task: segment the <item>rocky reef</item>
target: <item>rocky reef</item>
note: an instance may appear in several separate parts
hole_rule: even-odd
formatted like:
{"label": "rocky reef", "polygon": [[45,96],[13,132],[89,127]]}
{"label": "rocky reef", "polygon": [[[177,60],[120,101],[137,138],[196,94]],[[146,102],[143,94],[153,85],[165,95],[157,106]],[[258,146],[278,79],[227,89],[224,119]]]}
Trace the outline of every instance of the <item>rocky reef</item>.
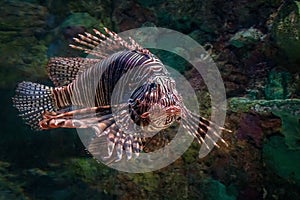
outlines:
{"label": "rocky reef", "polygon": [[39,38],[46,31],[45,29],[47,25],[46,21],[49,14],[47,8],[41,5],[18,1],[2,1],[0,4],[1,10],[0,19],[1,17],[0,30],[0,41],[1,45],[0,48],[2,53],[0,59],[1,59],[0,86],[2,88],[13,87],[17,81],[21,81],[24,77],[29,77],[35,80],[41,78],[46,78],[43,66],[45,66],[47,59],[46,53],[47,49],[47,43]]}

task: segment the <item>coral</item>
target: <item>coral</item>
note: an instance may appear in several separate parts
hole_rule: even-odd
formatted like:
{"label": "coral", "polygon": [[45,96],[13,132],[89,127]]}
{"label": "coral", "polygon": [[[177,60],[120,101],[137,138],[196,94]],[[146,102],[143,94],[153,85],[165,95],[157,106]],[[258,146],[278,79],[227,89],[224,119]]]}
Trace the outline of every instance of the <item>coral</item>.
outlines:
{"label": "coral", "polygon": [[300,156],[299,158],[300,151],[298,150],[291,150],[285,145],[284,138],[279,136],[271,136],[273,137],[269,138],[268,142],[264,144],[263,150],[263,154],[265,162],[267,163],[268,167],[275,171],[278,175],[282,177],[291,181],[296,181],[297,184],[300,184]]}

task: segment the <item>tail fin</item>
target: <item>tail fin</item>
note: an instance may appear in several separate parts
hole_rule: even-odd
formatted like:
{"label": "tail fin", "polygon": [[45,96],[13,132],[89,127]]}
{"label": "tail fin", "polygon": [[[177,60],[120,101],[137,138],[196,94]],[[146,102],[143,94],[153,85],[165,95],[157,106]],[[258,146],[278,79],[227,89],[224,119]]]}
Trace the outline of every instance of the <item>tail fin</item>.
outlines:
{"label": "tail fin", "polygon": [[53,96],[52,98],[51,87],[46,86],[37,83],[27,82],[20,82],[16,90],[16,94],[13,100],[14,107],[18,109],[20,113],[19,115],[23,118],[26,124],[30,125],[33,129],[37,130],[41,130],[39,123],[43,118],[43,113],[46,111],[55,111]]}

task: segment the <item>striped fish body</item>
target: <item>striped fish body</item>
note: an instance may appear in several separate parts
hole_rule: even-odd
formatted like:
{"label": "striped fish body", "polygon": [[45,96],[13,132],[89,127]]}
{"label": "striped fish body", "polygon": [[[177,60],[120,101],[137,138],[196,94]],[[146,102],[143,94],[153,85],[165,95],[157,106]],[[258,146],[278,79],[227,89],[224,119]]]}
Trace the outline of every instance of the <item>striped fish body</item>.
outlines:
{"label": "striped fish body", "polygon": [[[69,106],[90,107],[102,107],[112,104],[112,97],[120,95],[114,95],[113,91],[124,91],[124,87],[130,88],[129,94],[129,98],[121,99],[123,98],[113,100],[119,104],[114,106],[120,111],[129,112],[132,122],[128,121],[126,126],[123,122],[119,124],[127,128],[134,122],[136,125],[132,131],[137,132],[139,127],[146,132],[156,132],[171,125],[176,119],[175,114],[180,116],[179,105],[181,101],[175,87],[175,83],[173,79],[169,77],[168,73],[161,61],[152,55],[134,51],[123,51],[114,54],[106,59],[100,61],[87,69],[76,77],[76,79],[66,86],[53,88],[52,93],[56,108],[62,109]],[[43,126],[43,130],[47,128],[47,124],[50,119],[42,120]],[[177,113],[171,113],[170,109],[177,107]],[[169,111],[169,115],[167,115],[167,108]]]}
{"label": "striped fish body", "polygon": [[[157,74],[164,74],[165,72],[163,65],[159,60],[153,57],[146,56],[140,53],[132,51],[123,51],[114,54],[106,59],[96,62],[82,73],[77,76],[75,80],[61,90],[61,88],[57,88],[53,91],[56,92],[55,97],[57,104],[56,106],[62,108],[71,105],[88,106],[90,107],[108,105],[111,103],[111,97],[114,89],[119,80],[123,77],[124,83],[124,84],[131,85],[138,82],[145,81],[151,77],[155,76]],[[124,80],[125,79],[124,75],[131,70],[133,70],[139,77],[129,77],[133,80]],[[94,96],[94,100],[90,98]]]}
{"label": "striped fish body", "polygon": [[[132,39],[130,44],[121,39],[117,34],[105,29],[110,38],[95,30],[95,33],[101,37],[94,36],[88,33],[84,36],[79,34],[80,38],[74,40],[82,46],[71,45],[71,47],[82,50],[95,56],[95,58],[51,58],[48,64],[48,74],[56,87],[50,87],[35,83],[23,82],[18,85],[14,99],[14,104],[27,124],[33,128],[39,130],[57,128],[92,128],[95,132],[97,137],[106,137],[108,154],[106,158],[111,158],[115,151],[117,161],[121,160],[124,152],[127,158],[137,157],[144,147],[141,138],[151,136],[159,131],[168,127],[175,121],[182,122],[188,133],[196,138],[201,143],[205,143],[203,138],[210,135],[206,134],[212,123],[186,109],[175,87],[175,81],[172,79],[161,61],[147,50],[143,49]],[[99,50],[98,46],[103,46],[116,53],[109,55]],[[224,129],[215,125],[212,133],[218,136],[217,131]]]}

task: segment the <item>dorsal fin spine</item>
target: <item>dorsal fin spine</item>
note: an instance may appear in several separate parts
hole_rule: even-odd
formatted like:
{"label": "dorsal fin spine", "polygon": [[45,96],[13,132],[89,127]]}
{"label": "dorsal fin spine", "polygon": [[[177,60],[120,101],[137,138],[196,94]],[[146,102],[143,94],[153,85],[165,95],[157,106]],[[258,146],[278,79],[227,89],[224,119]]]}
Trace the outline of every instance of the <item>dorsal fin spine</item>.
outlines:
{"label": "dorsal fin spine", "polygon": [[90,43],[84,41],[84,40],[77,38],[74,37],[73,39],[78,43],[92,48],[95,48],[96,46]]}
{"label": "dorsal fin spine", "polygon": [[128,37],[126,41],[116,33],[112,31],[111,32],[108,28],[104,27],[105,34],[96,29],[93,29],[95,36],[90,33],[85,32],[84,34],[79,34],[78,37],[74,37],[74,41],[78,44],[78,46],[73,44],[69,47],[83,51],[88,54],[90,54],[102,59],[107,57],[113,53],[120,51],[127,50],[134,51],[132,50],[138,51],[144,54],[151,53],[147,50],[146,50],[130,37]]}
{"label": "dorsal fin spine", "polygon": [[78,36],[82,39],[80,40],[84,40],[88,42],[94,44],[92,45],[98,46],[99,44],[99,42],[95,42],[97,41],[91,39],[88,37],[81,34],[78,34]]}

